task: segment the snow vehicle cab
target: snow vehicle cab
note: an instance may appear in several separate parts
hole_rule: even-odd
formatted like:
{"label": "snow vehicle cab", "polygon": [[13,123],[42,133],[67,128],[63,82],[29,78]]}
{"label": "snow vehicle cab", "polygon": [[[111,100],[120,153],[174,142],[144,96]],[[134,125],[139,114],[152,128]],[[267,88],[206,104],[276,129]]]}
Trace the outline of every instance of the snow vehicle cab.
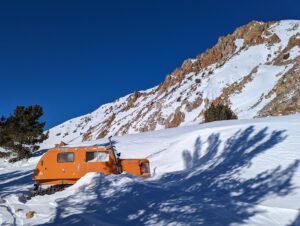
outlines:
{"label": "snow vehicle cab", "polygon": [[123,172],[127,172],[133,175],[145,178],[150,176],[149,160],[145,159],[120,159],[115,149],[110,139],[110,146],[93,146],[71,147],[59,147],[48,150],[39,161],[34,171],[32,180],[36,181],[36,186],[43,185],[62,185],[73,184],[88,172],[99,172],[107,174],[119,174]]}

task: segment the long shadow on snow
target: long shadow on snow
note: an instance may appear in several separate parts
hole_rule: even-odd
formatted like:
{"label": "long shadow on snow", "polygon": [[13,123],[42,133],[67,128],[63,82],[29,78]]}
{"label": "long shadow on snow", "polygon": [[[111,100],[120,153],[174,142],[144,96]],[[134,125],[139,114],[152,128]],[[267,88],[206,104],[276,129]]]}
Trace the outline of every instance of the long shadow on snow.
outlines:
{"label": "long shadow on snow", "polygon": [[41,156],[50,149],[41,149],[43,150],[39,150],[33,153],[32,156],[32,157],[36,157]]}
{"label": "long shadow on snow", "polygon": [[19,192],[19,194],[28,192],[28,188],[25,187],[33,184],[32,177],[32,170],[28,170],[30,171],[15,171],[7,173],[5,173],[0,175],[0,188],[1,194],[0,192],[0,197],[3,197],[9,194],[16,194],[16,192]]}
{"label": "long shadow on snow", "polygon": [[[9,173],[0,174],[0,197],[4,197],[8,194],[10,194],[14,193],[19,195],[29,193],[27,192],[32,191],[34,182],[32,181],[33,170],[21,171],[16,169],[16,171],[8,172]],[[33,153],[31,157],[35,157],[40,156],[45,153],[48,149],[44,149]],[[28,190],[28,185],[32,185],[32,189]]]}
{"label": "long shadow on snow", "polygon": [[[291,182],[293,176],[299,164],[298,160],[286,168],[279,166],[272,170],[262,172],[250,179],[242,179],[237,176],[244,168],[249,167],[253,158],[271,148],[285,139],[284,131],[270,131],[266,128],[256,132],[252,126],[238,132],[226,141],[223,151],[218,151],[221,142],[219,134],[212,134],[207,138],[208,146],[205,154],[201,154],[202,144],[200,136],[195,142],[193,155],[185,149],[182,154],[187,170],[166,174],[158,180],[152,181],[145,181],[126,175],[101,175],[91,188],[82,188],[86,194],[90,194],[93,198],[89,201],[83,201],[76,206],[81,208],[82,213],[72,213],[64,217],[65,210],[74,204],[74,195],[68,198],[58,202],[57,214],[52,224],[71,225],[134,225],[180,223],[186,225],[229,225],[233,223],[241,223],[258,213],[253,207],[262,201],[270,194],[284,196],[291,192],[293,188]],[[130,180],[125,185],[115,186],[121,180]]]}
{"label": "long shadow on snow", "polygon": [[291,223],[287,226],[300,226],[300,213],[299,213],[295,220]]}

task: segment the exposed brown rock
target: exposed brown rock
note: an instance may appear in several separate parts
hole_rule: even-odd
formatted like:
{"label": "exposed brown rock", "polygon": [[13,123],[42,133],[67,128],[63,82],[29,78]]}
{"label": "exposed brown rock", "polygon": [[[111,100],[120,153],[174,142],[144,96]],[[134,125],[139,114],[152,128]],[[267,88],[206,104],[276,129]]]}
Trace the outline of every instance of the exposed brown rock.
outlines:
{"label": "exposed brown rock", "polygon": [[244,39],[244,46],[248,46],[260,44],[264,42],[268,43],[270,45],[276,43],[280,41],[279,37],[275,34],[271,35],[267,30],[267,29],[276,22],[263,23],[255,21],[250,22],[250,23],[235,30],[233,34],[229,34],[223,37],[220,37],[216,45],[212,48],[207,50],[203,53],[197,56],[195,62],[193,62],[189,59],[184,61],[182,65],[170,74],[167,75],[164,82],[159,85],[158,90],[158,96],[162,93],[167,90],[167,88],[181,82],[185,77],[185,75],[191,72],[196,72],[213,64],[218,62],[219,65],[223,65],[227,58],[231,56],[235,52],[236,48],[234,41],[237,39]]}
{"label": "exposed brown rock", "polygon": [[300,34],[295,34],[297,35],[292,36],[289,40],[288,44],[273,61],[274,65],[285,65],[289,63],[291,62],[289,61],[287,61],[289,57],[288,51],[289,52],[293,47],[297,46],[300,47]]}
{"label": "exposed brown rock", "polygon": [[55,143],[55,148],[63,147],[63,146],[67,145],[65,142],[61,141],[60,143],[56,144]]}
{"label": "exposed brown rock", "polygon": [[88,132],[84,133],[82,137],[83,137],[82,141],[84,142],[90,140],[91,140],[92,136],[92,133],[96,127],[97,126],[92,126],[86,131]]}
{"label": "exposed brown rock", "polygon": [[184,112],[183,114],[180,110],[180,107],[178,107],[175,111],[175,113],[171,114],[168,118],[165,125],[165,128],[172,128],[177,127],[183,122],[185,117]]}
{"label": "exposed brown rock", "polygon": [[128,123],[124,125],[122,125],[122,126],[115,135],[123,135],[127,133],[131,125],[132,124]]}
{"label": "exposed brown rock", "polygon": [[268,38],[267,42],[269,46],[274,44],[280,42],[280,39],[276,34],[272,34],[274,35],[271,35],[269,39]]}
{"label": "exposed brown rock", "polygon": [[254,67],[249,74],[245,76],[242,80],[234,83],[227,87],[223,89],[221,95],[215,99],[212,103],[215,105],[221,104],[230,105],[229,98],[230,95],[236,93],[240,93],[247,83],[251,82],[253,78],[251,77],[257,72],[257,68],[259,67]]}
{"label": "exposed brown rock", "polygon": [[202,99],[201,97],[198,97],[191,103],[187,101],[184,103],[186,104],[185,108],[187,112],[190,112],[197,108],[201,105],[203,100]]}
{"label": "exposed brown rock", "polygon": [[161,116],[161,112],[159,111],[155,111],[157,112],[152,113],[149,118],[146,124],[147,125],[145,125],[139,129],[139,132],[145,132],[155,130],[156,127],[158,122],[158,118]]}
{"label": "exposed brown rock", "polygon": [[115,113],[114,113],[104,122],[104,126],[102,126],[102,127],[99,134],[98,133],[97,139],[100,139],[105,137],[109,132],[111,126],[115,118]]}
{"label": "exposed brown rock", "polygon": [[127,104],[123,110],[121,111],[127,111],[134,106],[134,105],[138,98],[142,96],[143,94],[139,92],[134,92],[133,94],[129,96],[127,100]]}
{"label": "exposed brown rock", "polygon": [[35,211],[30,211],[26,212],[26,218],[28,219],[33,218],[33,217],[35,213]]}
{"label": "exposed brown rock", "polygon": [[264,93],[262,93],[259,99],[254,105],[250,106],[249,110],[250,109],[252,109],[258,106],[262,101],[264,97]]}
{"label": "exposed brown rock", "polygon": [[293,114],[299,112],[300,112],[300,62],[298,62],[296,66],[290,70],[285,74],[282,77],[274,88],[270,92],[266,97],[270,97],[272,94],[276,94],[275,98],[271,101],[258,112],[258,117],[272,116],[283,115]]}
{"label": "exposed brown rock", "polygon": [[[260,44],[266,45],[270,50],[272,45],[281,41],[277,35],[268,30],[275,22],[264,23],[253,21],[248,24],[237,29],[233,33],[219,38],[217,44],[210,49],[192,59],[188,59],[183,61],[182,65],[166,76],[165,80],[157,88],[150,91],[135,92],[127,97],[126,101],[115,100],[112,105],[105,106],[103,110],[105,121],[94,123],[94,126],[89,128],[83,136],[84,141],[92,139],[92,134],[97,134],[97,138],[103,138],[109,134],[114,135],[122,135],[132,131],[137,132],[144,132],[154,130],[161,127],[172,128],[181,125],[185,118],[183,111],[190,112],[195,109],[199,109],[198,120],[203,119],[203,112],[211,103],[216,104],[231,104],[229,100],[231,95],[241,93],[246,85],[251,82],[256,75],[257,69],[261,64],[254,67],[250,73],[237,82],[228,84],[222,91],[220,95],[213,100],[203,98],[199,87],[205,85],[202,80],[213,75],[215,71],[233,57],[252,46]],[[264,100],[270,98],[270,103],[263,108],[259,113],[259,117],[268,115],[287,114],[295,112],[299,112],[299,98],[300,94],[296,91],[292,93],[295,89],[300,90],[299,83],[299,73],[297,67],[295,67],[281,78],[276,86],[268,94],[263,94],[251,108],[257,107]],[[290,38],[287,46],[269,54],[266,59],[268,65],[286,65],[291,64],[300,65],[300,59],[291,59],[288,52],[295,46],[300,46],[300,33]],[[162,109],[172,107],[174,103],[179,107],[174,112],[166,114]],[[238,39],[243,39],[243,44],[239,50],[236,49],[235,42]],[[86,122],[82,119],[81,127],[89,125],[90,117]],[[196,93],[197,98],[191,102],[187,101]],[[213,63],[215,67],[210,67]]]}

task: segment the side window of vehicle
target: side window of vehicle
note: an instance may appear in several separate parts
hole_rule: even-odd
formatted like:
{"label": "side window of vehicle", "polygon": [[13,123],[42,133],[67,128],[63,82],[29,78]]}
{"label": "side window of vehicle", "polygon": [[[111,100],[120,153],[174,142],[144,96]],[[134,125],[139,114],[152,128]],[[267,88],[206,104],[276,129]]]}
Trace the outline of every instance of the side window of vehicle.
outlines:
{"label": "side window of vehicle", "polygon": [[86,152],[86,162],[105,162],[109,161],[109,154],[104,152]]}
{"label": "side window of vehicle", "polygon": [[57,156],[57,162],[59,163],[74,162],[74,153],[72,152],[61,152],[63,153],[58,153]]}

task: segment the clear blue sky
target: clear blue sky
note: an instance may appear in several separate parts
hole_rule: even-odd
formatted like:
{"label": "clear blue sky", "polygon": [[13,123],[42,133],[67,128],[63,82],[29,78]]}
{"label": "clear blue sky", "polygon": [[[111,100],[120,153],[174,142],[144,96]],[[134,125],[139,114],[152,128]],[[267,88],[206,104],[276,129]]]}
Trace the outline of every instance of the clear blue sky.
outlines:
{"label": "clear blue sky", "polygon": [[237,27],[254,20],[267,21],[285,19],[300,19],[300,1],[294,0],[274,1],[268,0],[237,1],[187,0],[178,1],[172,0],[144,0],[70,1],[37,1],[0,1],[0,77],[1,81],[0,98],[0,114],[6,115],[14,109],[16,105],[24,105],[39,104],[43,106],[45,114],[43,118],[47,123],[47,128],[51,127],[73,117],[93,111],[102,104],[106,103],[136,90],[146,89],[156,85],[164,80],[165,75],[181,64],[184,59],[195,56],[215,44],[219,36],[232,32]]}

